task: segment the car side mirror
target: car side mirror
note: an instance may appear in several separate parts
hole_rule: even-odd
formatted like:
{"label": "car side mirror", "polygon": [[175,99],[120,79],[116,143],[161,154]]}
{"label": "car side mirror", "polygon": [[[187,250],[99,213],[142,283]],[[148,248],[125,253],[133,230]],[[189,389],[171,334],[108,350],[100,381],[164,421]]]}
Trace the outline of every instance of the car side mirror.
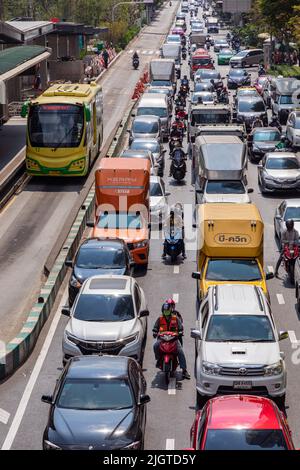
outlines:
{"label": "car side mirror", "polygon": [[139,314],[139,318],[146,317],[150,315],[150,314],[149,310],[142,310]]}
{"label": "car side mirror", "polygon": [[92,228],[94,228],[95,225],[94,222],[90,221],[87,221],[86,226]]}
{"label": "car side mirror", "polygon": [[131,117],[135,117],[135,113],[133,113],[132,112]]}
{"label": "car side mirror", "polygon": [[51,396],[44,395],[41,397],[41,401],[48,404],[52,405],[53,403],[53,396],[49,395]]}
{"label": "car side mirror", "polygon": [[140,398],[139,405],[141,405],[141,406],[146,404],[150,402],[151,400],[150,396],[148,395],[141,395]]}
{"label": "car side mirror", "polygon": [[279,341],[286,339],[290,338],[289,337],[289,333],[286,331],[280,331],[279,334]]}
{"label": "car side mirror", "polygon": [[65,262],[65,266],[68,267],[73,268],[73,264],[72,260],[66,260]]}
{"label": "car side mirror", "polygon": [[269,272],[267,273],[266,274],[266,280],[269,280],[274,278],[274,273],[273,272]]}
{"label": "car side mirror", "polygon": [[170,192],[166,192],[165,195],[166,196],[170,196],[172,194]]}
{"label": "car side mirror", "polygon": [[63,307],[61,311],[62,315],[64,315],[70,317],[70,308],[68,307]]}
{"label": "car side mirror", "polygon": [[252,188],[248,188],[247,192],[249,193],[247,194],[250,194],[254,192],[254,189]]}
{"label": "car side mirror", "polygon": [[191,338],[195,339],[196,340],[201,340],[202,338],[201,332],[200,331],[195,329],[191,329]]}
{"label": "car side mirror", "polygon": [[201,280],[201,273],[199,272],[193,272],[192,274],[192,278],[194,279]]}
{"label": "car side mirror", "polygon": [[258,164],[257,168],[262,169],[263,167],[263,165],[262,164]]}

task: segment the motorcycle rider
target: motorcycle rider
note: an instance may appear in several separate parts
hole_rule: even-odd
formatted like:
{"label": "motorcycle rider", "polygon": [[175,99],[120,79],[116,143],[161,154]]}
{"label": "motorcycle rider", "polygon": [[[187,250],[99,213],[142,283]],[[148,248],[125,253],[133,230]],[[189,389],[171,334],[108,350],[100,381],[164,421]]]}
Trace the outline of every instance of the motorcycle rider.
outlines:
{"label": "motorcycle rider", "polygon": [[132,57],[132,61],[133,63],[136,59],[139,63],[139,57],[136,51],[135,51]]}
{"label": "motorcycle rider", "polygon": [[270,127],[276,127],[281,133],[282,131],[282,127],[277,116],[275,115],[273,115],[271,120],[269,124]]}
{"label": "motorcycle rider", "polygon": [[185,87],[183,86],[187,87],[187,91],[189,94],[190,89],[189,85],[189,81],[186,74],[185,76],[184,74],[184,76],[181,81],[181,87]]}
{"label": "motorcycle rider", "polygon": [[256,117],[252,124],[252,130],[257,127],[264,127],[263,123],[261,119],[257,117],[257,119]]}
{"label": "motorcycle rider", "polygon": [[[169,216],[166,220],[164,226],[164,232],[170,232],[175,229],[178,231],[181,230],[182,255],[185,260],[186,258],[185,248],[184,235],[184,217],[183,210],[181,204],[176,204],[174,208],[170,211],[170,215]],[[167,244],[166,240],[164,241],[162,259],[165,259],[167,254],[166,252]]]}
{"label": "motorcycle rider", "polygon": [[[186,156],[186,154],[181,146],[175,146],[172,151],[171,157],[170,157],[172,161],[178,156],[179,159],[182,158],[185,160],[187,159]],[[171,177],[173,172],[172,173],[173,168],[173,164],[172,162],[170,166],[169,177]]]}
{"label": "motorcycle rider", "polygon": [[182,130],[181,130],[176,126],[178,125],[173,125],[171,130],[170,133],[170,137],[169,146],[170,154],[172,151],[174,146],[174,142],[172,142],[173,139],[177,140],[178,139],[181,143],[182,139]]}
{"label": "motorcycle rider", "polygon": [[[183,326],[181,320],[174,313],[169,303],[164,303],[162,306],[162,314],[156,321],[153,328],[153,336],[156,340],[153,346],[156,362],[157,360],[156,367],[158,367],[160,358],[160,353],[159,349],[161,340],[157,339],[158,333],[166,332],[167,331],[171,331],[178,334],[179,337],[183,335]],[[179,364],[182,370],[182,378],[190,379],[190,375],[187,370],[186,360],[184,352],[179,340],[177,340],[177,355]]]}
{"label": "motorcycle rider", "polygon": [[284,249],[285,245],[289,244],[289,248],[293,248],[294,245],[299,245],[299,235],[298,231],[294,228],[294,220],[289,218],[286,222],[286,229],[283,231],[281,239],[281,249],[279,257],[277,261],[275,269],[275,274],[274,272],[275,277],[278,277],[278,272],[279,268],[284,256]]}
{"label": "motorcycle rider", "polygon": [[258,76],[266,75],[266,71],[263,65],[261,64],[260,63],[258,70]]}
{"label": "motorcycle rider", "polygon": [[178,115],[177,117],[176,115],[175,120],[172,125],[172,128],[177,128],[181,133],[182,138],[183,136],[183,135],[185,128],[184,122],[181,120],[180,119]]}

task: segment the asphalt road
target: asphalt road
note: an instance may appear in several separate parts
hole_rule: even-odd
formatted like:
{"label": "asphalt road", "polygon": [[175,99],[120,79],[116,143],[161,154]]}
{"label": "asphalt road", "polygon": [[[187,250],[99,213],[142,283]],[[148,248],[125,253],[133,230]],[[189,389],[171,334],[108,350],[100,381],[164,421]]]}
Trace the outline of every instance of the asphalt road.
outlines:
{"label": "asphalt road", "polygon": [[[185,331],[184,346],[190,372],[193,372],[194,358],[194,342],[189,336],[190,328],[194,326],[195,318],[196,285],[190,274],[196,266],[194,249],[187,247],[187,259],[183,263],[180,258],[175,266],[161,260],[162,240],[151,240],[149,268],[147,274],[138,276],[138,281],[145,292],[150,312],[147,346],[144,361],[144,370],[151,399],[148,409],[145,448],[150,449],[183,449],[189,446],[189,432],[195,412],[195,379],[182,381],[178,372],[176,384],[172,381],[167,390],[161,375],[154,366],[151,329],[153,323],[160,312],[161,304],[167,298],[173,295],[184,318]],[[40,449],[43,431],[47,421],[48,407],[40,401],[41,394],[52,394],[57,378],[61,370],[61,341],[64,328],[68,320],[60,315],[60,308],[66,301],[66,285],[61,290],[61,297],[39,339],[37,346],[30,359],[16,374],[0,387],[0,407],[11,415],[0,414],[0,445],[6,448],[21,449]],[[286,283],[285,273],[281,271],[282,279],[275,279],[268,282],[272,308],[278,330],[290,330],[290,339],[282,342],[282,349],[285,353],[288,377],[288,388],[286,404],[286,411],[296,447],[300,446],[299,408],[300,390],[299,368],[300,358],[300,346],[295,343],[296,338],[300,339],[299,317],[295,308],[294,289]],[[250,187],[254,188],[252,199],[260,209],[265,223],[265,268],[274,267],[278,254],[274,237],[273,220],[275,208],[286,195],[262,197],[257,186],[257,166],[249,163],[248,178]],[[184,184],[178,185],[168,178],[169,162],[168,159],[165,174],[166,190],[172,193],[168,200],[171,204],[179,201],[185,205],[185,218],[187,230],[191,230],[188,213],[192,213],[192,206],[194,199],[194,190],[190,183],[190,161],[187,162],[189,170]],[[8,417],[7,424],[1,423],[1,416]],[[224,66],[220,68],[226,75],[228,68]],[[188,69],[185,63],[183,70]]]}
{"label": "asphalt road", "polygon": [[[85,184],[82,179],[32,178],[23,191],[10,202],[0,215],[0,322],[0,340],[7,342],[12,339],[21,328],[31,306],[35,303],[43,277],[43,266],[56,241],[60,231],[70,211],[77,202],[78,196],[84,188]],[[168,6],[160,12],[153,24],[145,28],[142,34],[131,45],[104,76],[101,82],[104,94],[104,138],[106,139],[116,124],[123,116],[130,102],[136,83],[139,79],[144,67],[158,52],[163,39],[169,30],[170,23],[177,8],[178,2],[174,2],[172,7]],[[132,69],[130,48],[139,50],[141,59],[139,70]]]}
{"label": "asphalt road", "polygon": [[1,127],[0,132],[0,173],[5,167],[24,146],[25,144],[26,125],[24,120],[20,118],[11,118],[5,125]]}

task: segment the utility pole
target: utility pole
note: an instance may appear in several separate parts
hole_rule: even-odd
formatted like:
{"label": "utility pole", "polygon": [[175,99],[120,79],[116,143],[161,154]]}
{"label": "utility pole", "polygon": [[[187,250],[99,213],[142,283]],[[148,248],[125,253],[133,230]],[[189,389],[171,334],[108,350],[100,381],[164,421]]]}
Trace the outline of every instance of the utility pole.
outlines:
{"label": "utility pole", "polygon": [[33,0],[29,0],[28,5],[28,16],[33,19],[34,19],[34,13]]}

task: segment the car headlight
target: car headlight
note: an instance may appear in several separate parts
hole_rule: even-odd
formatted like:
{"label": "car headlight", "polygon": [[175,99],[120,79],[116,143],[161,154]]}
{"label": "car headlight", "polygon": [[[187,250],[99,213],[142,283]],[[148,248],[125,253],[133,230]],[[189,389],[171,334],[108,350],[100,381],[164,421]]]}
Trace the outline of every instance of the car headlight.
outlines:
{"label": "car headlight", "polygon": [[220,366],[219,366],[216,364],[211,363],[204,361],[202,363],[202,369],[205,374],[212,375],[218,375],[220,371]]}
{"label": "car headlight", "polygon": [[123,448],[126,449],[135,450],[139,449],[140,445],[140,441],[136,441],[130,444]]}
{"label": "car headlight", "polygon": [[134,334],[123,339],[119,340],[119,342],[124,344],[125,345],[130,343],[136,341],[139,335],[138,331],[137,333]]}
{"label": "car headlight", "polygon": [[276,375],[280,375],[283,371],[283,362],[281,361],[278,362],[269,366],[265,367],[265,375],[269,376]]}
{"label": "car headlight", "polygon": [[70,279],[70,284],[72,287],[79,288],[81,287],[81,283],[78,280],[73,274]]}
{"label": "car headlight", "polygon": [[60,447],[51,442],[47,440],[45,440],[44,443],[44,449],[47,450],[63,450]]}
{"label": "car headlight", "polygon": [[80,340],[74,336],[72,335],[67,331],[65,331],[65,338],[69,341],[76,345],[80,344]]}
{"label": "car headlight", "polygon": [[149,240],[144,240],[139,242],[133,243],[133,247],[136,248],[142,248],[147,247],[149,242],[147,241]]}
{"label": "car headlight", "polygon": [[267,174],[263,174],[264,178],[266,181],[270,181],[270,182],[274,180],[274,178]]}

